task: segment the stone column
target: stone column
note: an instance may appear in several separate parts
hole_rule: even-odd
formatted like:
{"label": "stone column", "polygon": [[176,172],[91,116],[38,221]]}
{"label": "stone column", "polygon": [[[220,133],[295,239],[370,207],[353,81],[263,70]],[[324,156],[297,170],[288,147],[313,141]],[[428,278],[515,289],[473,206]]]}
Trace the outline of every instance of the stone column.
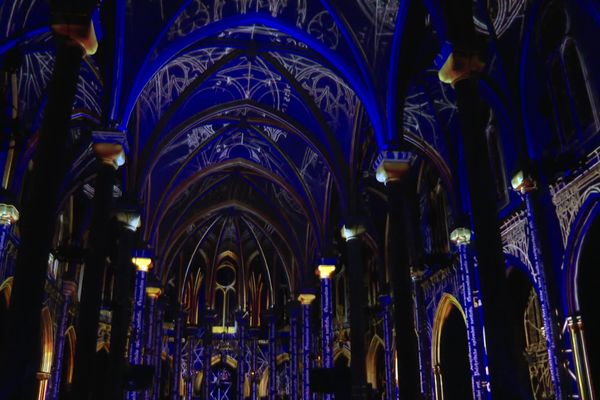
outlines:
{"label": "stone column", "polygon": [[[516,348],[515,339],[511,333],[510,310],[506,305],[506,300],[511,297],[507,286],[505,260],[498,219],[494,180],[491,169],[485,132],[487,121],[487,109],[479,94],[479,74],[483,69],[483,65],[476,54],[456,51],[450,55],[439,73],[440,80],[453,86],[455,91],[463,152],[464,169],[466,173],[467,183],[464,188],[469,194],[469,210],[475,237],[474,243],[478,263],[482,266],[479,270],[482,303],[486,333],[487,353],[493,397],[503,399],[524,399],[530,390],[527,377],[520,376],[517,371],[519,352],[506,350]],[[453,29],[472,29],[470,27],[460,25]],[[456,8],[456,14],[460,15],[461,9]],[[457,40],[465,39],[457,36]]]}
{"label": "stone column", "polygon": [[[40,359],[40,320],[48,263],[55,227],[55,220],[59,199],[59,192],[70,165],[68,158],[68,147],[70,119],[77,86],[82,58],[87,49],[79,40],[82,26],[68,25],[74,29],[66,35],[54,29],[55,34],[56,54],[53,71],[47,89],[47,99],[30,177],[31,189],[24,197],[20,227],[20,246],[16,262],[8,324],[9,338],[0,344],[0,385],[6,398],[33,398],[36,381],[36,367]],[[90,28],[90,13],[82,12],[80,21],[85,27]]]}
{"label": "stone column", "polygon": [[246,339],[247,317],[247,312],[240,310],[236,312],[236,313],[238,344],[237,366],[237,400],[244,400],[244,386],[246,375]]}
{"label": "stone column", "polygon": [[[144,361],[145,365],[154,366],[155,370],[154,376],[156,380],[158,376],[156,372],[157,366],[155,362],[156,360],[156,352],[159,351],[156,347],[157,325],[155,320],[156,312],[156,304],[161,293],[161,288],[152,286],[146,287],[146,293],[148,298],[147,309],[147,332],[145,344]],[[144,391],[144,400],[151,400],[153,388],[150,388]]]}
{"label": "stone column", "polygon": [[265,318],[267,325],[268,349],[268,365],[269,369],[268,384],[268,400],[275,400],[277,393],[276,376],[277,378],[276,363],[277,340],[276,317],[274,310],[270,309],[263,314]]}
{"label": "stone column", "polygon": [[311,400],[310,386],[309,371],[312,366],[311,363],[312,356],[311,351],[311,313],[310,306],[316,297],[313,293],[307,292],[299,295],[298,298],[301,304],[302,312],[302,372],[301,376],[302,396],[302,400]]}
{"label": "stone column", "polygon": [[386,400],[396,399],[396,392],[394,380],[393,345],[393,334],[391,322],[391,310],[392,299],[390,295],[381,295],[379,299],[383,321],[384,358],[386,386],[385,388]]}
{"label": "stone column", "polygon": [[116,171],[124,162],[124,152],[126,137],[124,132],[93,132],[93,139],[94,143],[93,147],[100,162],[96,176],[92,218],[90,226],[89,251],[85,261],[77,328],[77,350],[75,354],[75,365],[73,389],[74,398],[81,399],[87,399],[95,385],[96,375],[95,363],[96,359],[96,347],[104,271],[109,253],[109,236],[110,218],[112,209],[113,189],[116,176]]}
{"label": "stone column", "polygon": [[188,329],[188,334],[187,338],[188,346],[187,372],[187,376],[185,377],[186,385],[186,399],[191,400],[193,393],[193,386],[195,374],[194,373],[194,351],[196,346],[197,340],[196,335],[197,327],[191,326]]}
{"label": "stone column", "polygon": [[61,309],[60,318],[58,324],[55,342],[54,355],[51,374],[51,381],[48,394],[49,400],[58,400],[59,396],[60,387],[63,363],[65,340],[65,334],[67,329],[69,308],[72,303],[72,299],[76,295],[77,289],[77,283],[70,281],[63,281],[62,286],[63,301]]}
{"label": "stone column", "polygon": [[13,225],[19,220],[19,213],[15,205],[8,201],[8,199],[3,198],[2,193],[0,193],[0,284],[9,276],[6,270],[5,260],[7,247],[12,225]]}
{"label": "stone column", "polygon": [[587,357],[584,330],[584,324],[580,315],[567,317],[567,325],[573,354],[573,358],[576,370],[577,378],[577,384],[579,395],[581,400],[595,400],[592,378],[590,372],[589,362]]}
{"label": "stone column", "polygon": [[414,157],[411,153],[387,151],[379,156],[376,165],[376,177],[379,182],[385,183],[388,206],[387,244],[388,248],[388,265],[391,275],[393,291],[395,335],[397,356],[398,394],[401,399],[420,399],[421,395],[419,370],[418,345],[414,321],[413,284],[407,245],[406,219],[407,201],[405,197],[407,192],[412,190],[408,184],[408,175]]}
{"label": "stone column", "polygon": [[298,400],[299,387],[298,386],[298,315],[299,311],[298,307],[298,303],[294,301],[290,303],[288,308],[289,314],[290,333],[289,334],[289,345],[290,365],[289,370],[290,400]]}
{"label": "stone column", "polygon": [[[146,252],[138,252],[131,260],[136,267],[134,293],[134,304],[132,318],[129,357],[129,361],[131,365],[141,365],[143,361],[144,329],[144,307],[146,295],[146,288],[147,276],[152,264],[152,260]],[[130,400],[136,398],[135,396],[129,396]]]}
{"label": "stone column", "polygon": [[365,337],[366,328],[365,323],[365,312],[367,304],[367,290],[364,279],[363,252],[363,244],[360,236],[365,230],[364,226],[358,222],[353,222],[344,225],[341,231],[342,237],[346,240],[347,262],[350,287],[349,306],[350,304],[350,321],[351,351],[352,355],[351,364],[352,390],[351,388],[352,399],[359,400],[366,400],[368,396],[366,381],[366,360]]}
{"label": "stone column", "polygon": [[[322,368],[333,368],[333,316],[332,293],[332,276],[336,268],[334,260],[321,260],[321,264],[317,268],[320,280],[321,300],[321,334],[322,356]],[[330,394],[324,394],[322,399],[327,400],[335,398]]]}
{"label": "stone column", "polygon": [[462,295],[466,320],[467,334],[471,370],[472,388],[472,392],[475,400],[490,399],[490,394],[486,389],[487,376],[484,355],[483,328],[476,309],[479,305],[477,304],[476,295],[474,292],[475,282],[470,263],[469,248],[471,237],[471,232],[469,228],[459,227],[454,230],[450,235],[450,239],[454,245],[458,248],[461,280],[463,292]]}
{"label": "stone column", "polygon": [[[431,355],[430,346],[427,339],[427,317],[425,307],[425,303],[423,290],[421,284],[423,273],[422,271],[413,271],[413,285],[414,299],[415,321],[415,330],[417,334],[418,342],[418,355],[420,370],[421,393],[423,393],[426,399],[426,394],[430,392],[432,386],[431,379]],[[396,390],[395,395],[397,396]]]}
{"label": "stone column", "polygon": [[181,373],[182,344],[183,334],[183,328],[187,315],[185,311],[179,309],[176,314],[174,338],[173,365],[173,379],[171,387],[171,400],[179,400]]}
{"label": "stone column", "polygon": [[546,268],[542,257],[541,244],[536,217],[536,205],[534,199],[534,195],[537,190],[537,185],[533,178],[521,171],[513,177],[511,182],[513,189],[521,194],[525,201],[527,220],[529,228],[529,234],[533,257],[532,262],[536,272],[538,288],[537,292],[544,323],[545,335],[550,373],[557,399],[563,398],[561,376],[557,345],[558,341],[558,334],[552,314],[552,306],[549,294],[549,289],[550,285],[547,284],[547,273],[551,273],[551,270]]}
{"label": "stone column", "polygon": [[105,380],[108,387],[105,391],[105,400],[123,399],[124,382],[123,378],[126,365],[125,353],[130,319],[130,295],[132,263],[131,259],[136,232],[140,225],[140,216],[134,208],[128,208],[117,211],[115,215],[119,224],[118,241],[118,253],[116,262],[115,285],[113,301],[113,310],[111,324],[111,344],[109,358],[109,366]]}
{"label": "stone column", "polygon": [[153,345],[154,349],[154,358],[153,363],[155,367],[154,381],[153,382],[151,400],[158,400],[161,386],[160,384],[162,376],[162,351],[163,337],[164,311],[165,305],[161,298],[159,298],[156,306],[157,312],[157,316],[155,326],[156,333],[155,334],[155,341]]}
{"label": "stone column", "polygon": [[257,359],[258,343],[258,339],[256,336],[257,332],[252,338],[252,345],[251,362],[252,366],[250,374],[251,396],[251,400],[258,400],[258,384],[260,377],[257,370]]}
{"label": "stone column", "polygon": [[211,374],[212,368],[211,364],[212,358],[212,345],[213,335],[212,331],[213,327],[216,317],[215,313],[211,310],[207,310],[205,317],[205,325],[203,356],[203,369],[204,391],[204,399],[210,399],[211,383]]}

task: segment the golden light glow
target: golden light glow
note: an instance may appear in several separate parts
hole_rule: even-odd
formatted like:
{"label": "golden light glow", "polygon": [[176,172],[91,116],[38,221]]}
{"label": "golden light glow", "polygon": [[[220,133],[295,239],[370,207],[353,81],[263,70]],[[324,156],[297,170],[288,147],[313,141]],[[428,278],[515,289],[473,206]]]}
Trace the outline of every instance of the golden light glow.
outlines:
{"label": "golden light glow", "polygon": [[316,297],[314,294],[308,293],[303,293],[298,296],[298,302],[299,300],[302,305],[309,305],[314,301]]}
{"label": "golden light glow", "polygon": [[331,278],[332,275],[336,268],[335,265],[319,265],[317,269],[320,279],[327,279]]}
{"label": "golden light glow", "polygon": [[234,326],[213,326],[211,331],[215,334],[235,334],[236,332],[236,327]]}
{"label": "golden light glow", "polygon": [[471,240],[471,230],[467,228],[463,227],[458,227],[451,232],[450,236],[450,240],[456,245],[458,245],[469,244]]}
{"label": "golden light glow", "polygon": [[162,291],[161,288],[155,287],[147,287],[146,290],[147,295],[152,298],[158,298],[160,295]]}
{"label": "golden light glow", "polygon": [[535,182],[530,176],[526,176],[523,171],[518,171],[511,180],[511,185],[514,190],[519,192],[524,193],[528,192],[536,188]]}
{"label": "golden light glow", "polygon": [[145,257],[134,257],[133,256],[132,261],[134,265],[135,263],[137,271],[148,272],[151,268],[152,261],[151,258]]}
{"label": "golden light glow", "polygon": [[11,225],[19,220],[19,213],[16,207],[12,204],[0,203],[0,224],[5,225]]}

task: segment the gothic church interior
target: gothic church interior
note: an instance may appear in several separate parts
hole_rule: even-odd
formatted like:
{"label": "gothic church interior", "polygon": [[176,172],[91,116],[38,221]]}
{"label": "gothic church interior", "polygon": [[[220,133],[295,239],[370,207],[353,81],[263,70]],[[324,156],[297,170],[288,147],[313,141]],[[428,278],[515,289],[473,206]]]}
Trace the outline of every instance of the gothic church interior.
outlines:
{"label": "gothic church interior", "polygon": [[595,297],[600,237],[600,3],[591,0],[0,0],[0,400],[348,400],[593,400],[600,396],[600,314]]}

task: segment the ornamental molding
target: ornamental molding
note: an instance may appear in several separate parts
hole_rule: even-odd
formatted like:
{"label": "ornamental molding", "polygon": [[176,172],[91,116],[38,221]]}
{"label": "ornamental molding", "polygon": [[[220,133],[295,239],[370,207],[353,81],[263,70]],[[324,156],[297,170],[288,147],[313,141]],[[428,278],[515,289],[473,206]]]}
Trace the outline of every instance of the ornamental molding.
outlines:
{"label": "ornamental molding", "polygon": [[521,210],[513,214],[502,223],[500,230],[504,253],[513,256],[522,262],[527,268],[536,283],[537,283],[537,275],[530,258],[531,241],[530,228],[525,210]]}
{"label": "ornamental molding", "polygon": [[554,184],[549,187],[550,192],[559,222],[562,236],[563,244],[566,247],[573,223],[577,216],[582,206],[591,194],[596,193],[600,193],[600,147],[588,155],[583,166],[574,172],[575,178],[569,181],[561,178]]}

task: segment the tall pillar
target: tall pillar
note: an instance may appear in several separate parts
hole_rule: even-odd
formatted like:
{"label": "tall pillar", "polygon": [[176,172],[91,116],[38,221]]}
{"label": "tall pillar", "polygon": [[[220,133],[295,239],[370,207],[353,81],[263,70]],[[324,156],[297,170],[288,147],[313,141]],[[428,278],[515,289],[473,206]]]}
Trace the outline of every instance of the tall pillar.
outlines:
{"label": "tall pillar", "polygon": [[515,339],[511,332],[511,324],[510,309],[506,307],[506,301],[510,296],[505,277],[505,261],[498,220],[494,180],[491,170],[485,131],[487,123],[487,109],[479,94],[479,73],[484,68],[476,55],[456,51],[450,55],[439,73],[440,80],[453,86],[456,94],[459,124],[461,129],[464,166],[466,174],[471,219],[475,237],[475,249],[478,261],[482,303],[486,335],[487,350],[492,394],[494,398],[505,399],[521,399],[527,397],[529,383],[527,379],[517,373],[518,358],[522,356],[516,351],[506,349],[517,349]]}
{"label": "tall pillar", "polygon": [[393,335],[391,321],[391,310],[390,310],[392,302],[391,296],[387,295],[381,295],[379,299],[383,321],[384,358],[385,372],[385,377],[386,383],[385,388],[386,400],[396,399],[396,392],[394,380],[393,345]]}
{"label": "tall pillar", "polygon": [[97,372],[95,366],[97,337],[104,271],[106,266],[106,260],[109,255],[109,236],[110,218],[112,209],[113,189],[116,176],[116,171],[124,162],[124,150],[126,139],[124,132],[93,132],[93,139],[94,143],[93,147],[100,162],[97,173],[95,187],[92,218],[90,226],[89,253],[85,260],[80,305],[77,328],[77,350],[75,354],[75,365],[73,389],[74,398],[85,400],[91,396]]}
{"label": "tall pillar", "polygon": [[306,293],[302,293],[297,297],[301,304],[302,314],[302,372],[301,376],[302,396],[302,400],[311,400],[310,386],[309,371],[312,366],[311,363],[312,356],[311,347],[312,342],[311,333],[311,311],[310,307],[316,296],[312,293],[308,292]]}
{"label": "tall pillar", "polygon": [[210,399],[211,385],[211,377],[212,365],[211,367],[212,353],[213,327],[216,317],[215,313],[211,310],[207,310],[205,317],[205,328],[203,348],[203,369],[204,391],[204,399]]}
{"label": "tall pillar", "polygon": [[196,347],[197,341],[196,335],[197,327],[190,326],[188,329],[189,332],[187,337],[188,347],[187,370],[187,374],[185,378],[186,386],[186,399],[191,400],[193,393],[193,386],[195,374],[194,373],[194,351]]}
{"label": "tall pillar", "polygon": [[547,284],[547,274],[552,272],[549,268],[545,268],[545,264],[542,258],[541,244],[536,215],[536,206],[534,198],[534,194],[537,190],[537,185],[533,178],[521,171],[514,176],[511,182],[513,189],[521,194],[525,200],[527,220],[529,228],[529,233],[533,256],[533,265],[535,269],[538,288],[538,297],[544,323],[545,335],[550,373],[555,393],[557,399],[563,398],[562,392],[563,392],[557,346],[559,338],[555,322],[552,315],[552,303],[549,294],[549,289],[550,285]]}
{"label": "tall pillar", "polygon": [[269,368],[268,385],[268,400],[275,400],[277,393],[277,387],[276,383],[277,375],[276,367],[277,369],[276,361],[277,339],[276,318],[275,311],[272,308],[263,314],[265,317],[267,324],[268,348],[268,364]]}
{"label": "tall pillar", "polygon": [[580,400],[594,400],[595,396],[586,349],[584,330],[584,324],[580,315],[567,317],[567,325],[573,353],[573,357],[577,376],[577,384]]}
{"label": "tall pillar", "polygon": [[411,153],[386,151],[379,156],[376,165],[376,177],[379,182],[385,183],[388,207],[388,219],[386,243],[388,250],[388,267],[391,273],[393,290],[395,337],[397,356],[398,394],[401,399],[418,399],[422,397],[420,385],[418,347],[414,321],[413,286],[407,243],[407,234],[405,226],[407,203],[405,196],[411,189],[407,182],[410,166],[415,157]]}
{"label": "tall pillar", "polygon": [[115,215],[119,225],[118,238],[118,245],[115,278],[115,286],[113,300],[113,309],[111,323],[111,342],[109,358],[109,366],[106,378],[107,388],[105,392],[105,400],[123,399],[124,380],[123,378],[126,366],[125,356],[130,317],[130,297],[132,262],[131,258],[137,229],[140,225],[140,216],[134,208],[118,210]]}
{"label": "tall pillar", "polygon": [[10,236],[11,228],[19,219],[19,213],[15,205],[7,199],[6,200],[0,190],[0,283],[4,281],[8,276],[6,269],[5,260],[9,237]]}
{"label": "tall pillar", "polygon": [[413,282],[415,321],[415,330],[417,334],[418,344],[418,357],[420,368],[420,381],[421,385],[420,389],[423,394],[430,392],[431,385],[431,353],[429,344],[427,340],[427,322],[426,307],[423,290],[421,284],[423,273],[422,271],[417,270],[413,272]]}
{"label": "tall pillar", "polygon": [[[320,280],[321,298],[321,322],[322,368],[333,368],[333,316],[332,293],[332,276],[336,268],[334,260],[321,260],[321,264],[317,268]],[[323,394],[323,400],[329,400],[335,397],[330,394]]]}
{"label": "tall pillar", "polygon": [[298,400],[299,387],[298,386],[298,315],[299,311],[298,307],[298,303],[294,301],[290,303],[288,308],[290,329],[289,340],[289,353],[290,357],[289,361],[290,365],[289,370],[290,400]]}
{"label": "tall pillar", "polygon": [[183,328],[187,315],[185,311],[178,309],[176,314],[174,338],[173,363],[173,373],[171,387],[171,400],[179,400],[181,373],[182,344],[183,334]]}
{"label": "tall pillar", "polygon": [[352,399],[359,400],[367,400],[368,394],[366,380],[365,317],[365,311],[367,304],[367,290],[364,277],[363,256],[362,241],[360,236],[365,230],[364,226],[356,222],[353,224],[344,225],[341,231],[343,237],[346,241],[348,272],[350,287],[350,294],[349,298],[350,312],[351,359],[352,395]]}
{"label": "tall pillar", "polygon": [[256,333],[252,338],[252,343],[251,364],[252,366],[250,374],[251,396],[251,400],[259,400],[258,395],[258,385],[260,377],[257,370],[257,361],[258,343],[258,339]]}
{"label": "tall pillar", "polygon": [[237,400],[244,400],[244,386],[246,375],[246,339],[247,317],[247,313],[239,309],[236,313],[238,343],[237,366]]}
{"label": "tall pillar", "polygon": [[[156,372],[157,367],[156,363],[156,352],[160,350],[155,347],[156,343],[157,330],[156,317],[157,311],[156,304],[161,293],[161,288],[152,286],[146,287],[146,293],[148,298],[147,307],[147,332],[145,344],[144,359],[144,365],[154,366],[155,371],[154,375],[156,381],[158,376]],[[153,388],[151,387],[144,391],[144,400],[150,400],[152,397]]]}
{"label": "tall pillar", "polygon": [[[48,84],[46,103],[30,177],[31,189],[24,198],[20,228],[20,246],[16,263],[9,314],[9,338],[0,345],[0,397],[5,399],[32,398],[36,384],[36,373],[40,360],[40,320],[49,255],[55,230],[55,220],[60,188],[70,166],[68,144],[70,119],[75,96],[82,58],[87,49],[81,42],[75,31],[81,33],[81,26],[67,25],[73,28],[70,35],[63,35],[54,25],[53,29],[55,33],[56,54],[52,76]],[[86,28],[90,26],[91,8],[88,13],[82,11],[80,20]],[[87,39],[96,41],[91,32]],[[90,3],[81,1],[81,5]]]}
{"label": "tall pillar", "polygon": [[454,230],[450,235],[450,240],[458,249],[461,281],[462,285],[462,299],[464,306],[465,317],[466,321],[469,356],[471,370],[472,390],[474,400],[482,400],[490,398],[490,394],[487,388],[487,377],[484,356],[483,327],[477,311],[478,304],[477,303],[475,289],[475,278],[472,272],[469,253],[469,246],[471,238],[471,232],[469,228],[459,227]]}
{"label": "tall pillar", "polygon": [[155,325],[155,331],[153,349],[154,347],[154,358],[153,363],[155,370],[153,382],[151,400],[158,400],[160,393],[162,377],[162,356],[163,334],[164,315],[165,309],[165,304],[161,297],[159,298],[156,305],[156,311],[157,315]]}
{"label": "tall pillar", "polygon": [[77,289],[77,283],[70,281],[63,281],[62,286],[63,301],[56,335],[54,353],[54,359],[52,365],[50,389],[48,394],[49,400],[58,400],[62,373],[65,341],[65,335],[69,318],[68,317],[69,308],[72,303],[73,296],[75,296]]}
{"label": "tall pillar", "polygon": [[[141,365],[143,361],[144,333],[144,309],[146,294],[146,288],[147,276],[152,264],[152,260],[146,252],[138,252],[132,259],[133,264],[136,265],[134,295],[134,304],[132,317],[129,356],[129,361],[131,365]],[[137,396],[129,396],[130,400],[137,398]]]}

